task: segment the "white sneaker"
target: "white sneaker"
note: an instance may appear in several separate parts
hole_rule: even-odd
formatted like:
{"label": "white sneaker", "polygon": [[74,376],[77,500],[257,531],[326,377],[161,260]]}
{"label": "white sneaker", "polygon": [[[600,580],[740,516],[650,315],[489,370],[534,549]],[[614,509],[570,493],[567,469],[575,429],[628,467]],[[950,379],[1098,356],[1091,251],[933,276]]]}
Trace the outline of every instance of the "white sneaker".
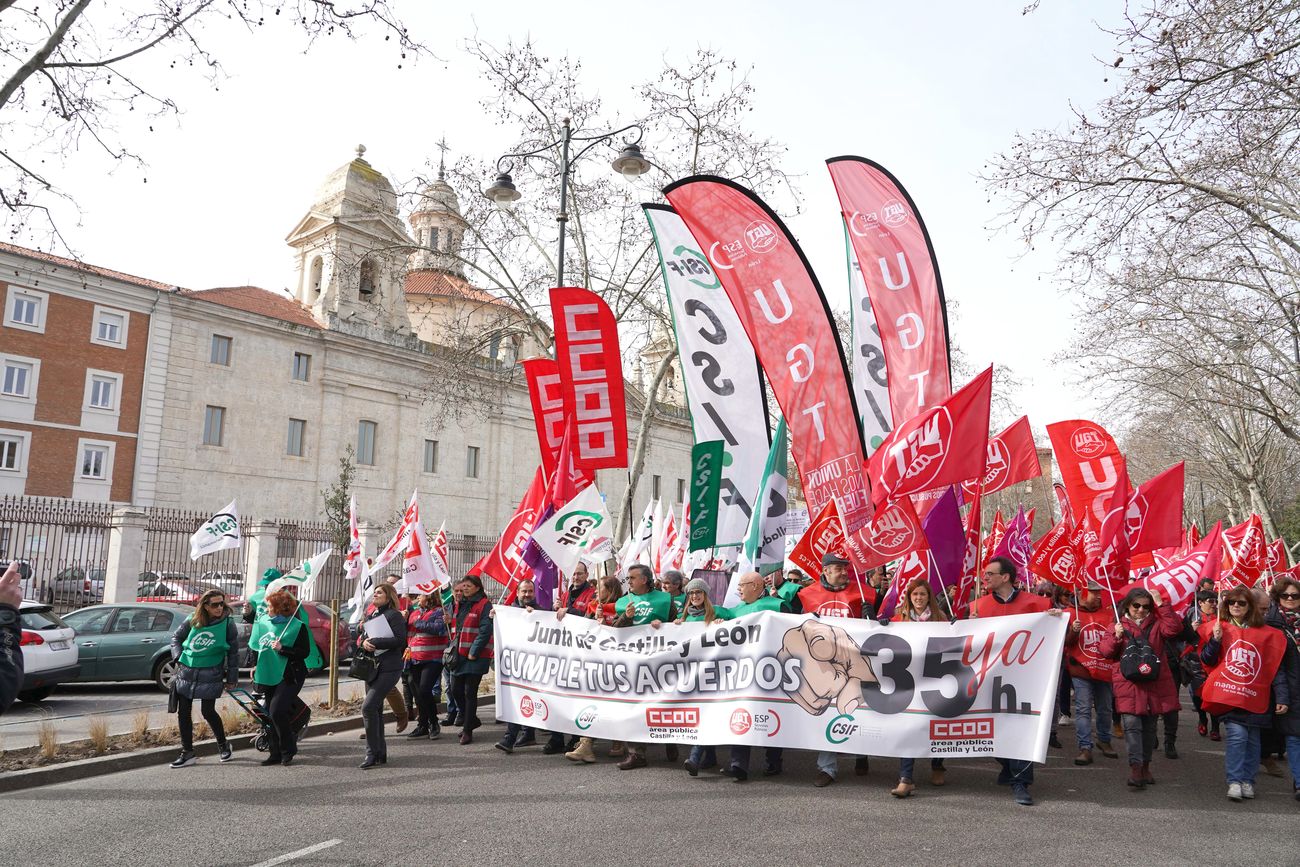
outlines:
{"label": "white sneaker", "polygon": [[1255,793],[1254,784],[1247,782],[1243,782],[1241,785],[1241,794],[1244,799],[1251,799],[1255,798]]}
{"label": "white sneaker", "polygon": [[1243,799],[1243,787],[1241,783],[1233,782],[1228,785],[1227,797],[1232,801],[1239,802]]}
{"label": "white sneaker", "polygon": [[1057,721],[1057,726],[1065,726],[1070,725],[1072,721],[1070,717],[1065,714],[1061,714]]}

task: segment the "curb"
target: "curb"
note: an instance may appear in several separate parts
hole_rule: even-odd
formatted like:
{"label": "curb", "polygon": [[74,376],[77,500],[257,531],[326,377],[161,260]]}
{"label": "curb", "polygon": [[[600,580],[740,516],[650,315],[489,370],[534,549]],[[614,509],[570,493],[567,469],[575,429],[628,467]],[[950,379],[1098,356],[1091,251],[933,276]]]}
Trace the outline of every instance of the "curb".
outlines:
{"label": "curb", "polygon": [[[170,745],[108,756],[103,756],[0,774],[0,794],[42,786],[78,780],[157,765],[165,763],[165,757],[177,753],[178,745]],[[361,715],[310,723],[306,739],[361,728],[363,724]],[[253,750],[252,744],[258,732],[231,736],[229,741],[234,748]],[[215,756],[217,751],[215,738],[195,743],[195,753],[199,756]],[[478,696],[478,707],[495,704],[495,693]],[[389,711],[383,716],[386,723],[395,720]]]}

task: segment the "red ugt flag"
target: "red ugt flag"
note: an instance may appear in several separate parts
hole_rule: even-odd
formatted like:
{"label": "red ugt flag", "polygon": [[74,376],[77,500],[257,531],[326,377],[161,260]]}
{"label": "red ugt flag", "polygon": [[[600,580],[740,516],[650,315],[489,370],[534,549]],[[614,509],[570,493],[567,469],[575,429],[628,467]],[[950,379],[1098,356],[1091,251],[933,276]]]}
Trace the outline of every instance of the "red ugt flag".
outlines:
{"label": "red ugt flag", "polygon": [[982,481],[982,491],[986,494],[997,492],[1016,483],[1041,476],[1041,470],[1031,429],[1027,416],[1022,416],[995,437],[988,441],[986,467],[982,477],[965,481],[961,488],[968,499],[974,497]]}
{"label": "red ugt flag", "polygon": [[917,415],[894,429],[870,458],[869,469],[873,485],[873,501],[879,503],[979,477],[985,465],[993,370],[991,366],[939,405]]}
{"label": "red ugt flag", "polygon": [[1137,488],[1130,500],[1126,516],[1126,527],[1131,553],[1135,554],[1163,548],[1174,548],[1181,543],[1184,502],[1184,463],[1180,462]]}

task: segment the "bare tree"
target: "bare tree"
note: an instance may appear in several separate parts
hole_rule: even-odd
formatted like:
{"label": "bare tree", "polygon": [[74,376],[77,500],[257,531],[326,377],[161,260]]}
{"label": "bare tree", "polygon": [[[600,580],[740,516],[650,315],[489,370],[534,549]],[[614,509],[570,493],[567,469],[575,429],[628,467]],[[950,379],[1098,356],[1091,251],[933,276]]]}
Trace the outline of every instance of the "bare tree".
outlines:
{"label": "bare tree", "polygon": [[62,249],[72,251],[53,209],[59,201],[75,210],[77,193],[60,182],[61,169],[72,159],[84,160],[97,154],[112,168],[120,164],[145,165],[144,148],[119,129],[126,116],[143,117],[148,131],[159,118],[180,114],[180,107],[169,93],[179,72],[192,71],[217,88],[224,76],[221,57],[231,49],[212,31],[231,23],[252,34],[274,23],[300,33],[309,49],[317,40],[333,37],[356,38],[371,32],[392,43],[399,68],[408,56],[428,51],[413,39],[385,0],[239,0],[132,0],[108,3],[89,0],[54,0],[46,3],[0,0],[0,205],[12,239],[28,234],[41,235]]}
{"label": "bare tree", "polygon": [[987,167],[984,179],[1010,203],[1002,225],[1019,230],[1029,245],[1049,237],[1062,249],[1062,274],[1083,315],[1072,357],[1085,366],[1088,383],[1106,396],[1116,420],[1133,431],[1180,441],[1229,514],[1255,510],[1266,516],[1295,497],[1293,492],[1269,494],[1269,469],[1300,442],[1300,181],[1300,4],[1293,0],[1159,0],[1130,6],[1113,35],[1119,47],[1105,74],[1118,80],[1115,93],[1090,109],[1076,109],[1070,128],[1023,134]]}
{"label": "bare tree", "polygon": [[[565,265],[566,283],[583,286],[601,295],[618,319],[626,369],[631,369],[649,342],[674,338],[651,235],[639,203],[663,200],[658,190],[671,180],[700,172],[714,174],[744,182],[789,211],[797,208],[798,199],[791,177],[779,166],[784,146],[744,126],[754,93],[744,71],[711,50],[700,50],[686,66],[666,65],[652,81],[635,89],[640,106],[634,114],[614,114],[584,88],[581,63],[569,57],[548,58],[531,41],[497,48],[476,39],[466,45],[494,90],[483,109],[513,137],[502,139],[502,153],[542,150],[539,156],[513,159],[508,168],[524,197],[507,211],[495,206],[478,193],[496,173],[496,161],[466,156],[448,171],[448,179],[459,191],[466,224],[461,258],[472,281],[509,300],[519,313],[513,322],[502,324],[503,333],[528,337],[547,350],[553,342],[546,291],[555,284],[560,151],[558,144],[566,117],[576,138],[635,125],[646,131],[642,144],[656,170],[628,183],[607,167],[624,143],[622,135],[592,147],[570,174],[566,207],[569,237]],[[646,372],[647,384],[637,440],[632,449],[630,487],[637,486],[656,419],[662,417],[661,395],[673,354]],[[436,401],[446,399],[446,377],[436,374],[432,387]],[[468,351],[483,339],[481,329],[458,342]],[[459,380],[452,388],[482,389],[482,381]],[[630,516],[622,509],[617,534],[625,533]],[[514,376],[512,369],[501,369],[500,377]]]}

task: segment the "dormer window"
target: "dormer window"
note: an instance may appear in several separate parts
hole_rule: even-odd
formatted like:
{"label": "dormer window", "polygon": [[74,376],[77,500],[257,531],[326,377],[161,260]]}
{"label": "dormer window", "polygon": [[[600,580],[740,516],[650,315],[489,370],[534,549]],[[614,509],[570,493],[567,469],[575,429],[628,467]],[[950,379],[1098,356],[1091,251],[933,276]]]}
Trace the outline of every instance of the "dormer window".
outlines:
{"label": "dormer window", "polygon": [[370,259],[366,259],[361,264],[359,271],[359,292],[362,297],[371,297],[376,290],[377,284],[377,269],[374,261]]}

